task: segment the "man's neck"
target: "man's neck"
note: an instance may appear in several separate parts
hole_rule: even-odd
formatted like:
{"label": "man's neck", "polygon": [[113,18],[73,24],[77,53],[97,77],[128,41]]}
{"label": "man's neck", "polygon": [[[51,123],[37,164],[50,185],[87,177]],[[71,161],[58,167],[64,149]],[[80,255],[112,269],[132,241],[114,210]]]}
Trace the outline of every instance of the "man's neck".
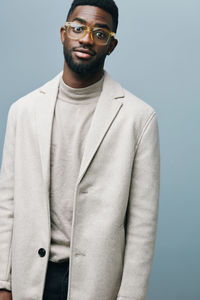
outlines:
{"label": "man's neck", "polygon": [[100,70],[93,74],[86,75],[80,74],[74,72],[70,69],[69,68],[66,63],[64,63],[63,76],[62,76],[64,83],[73,88],[83,88],[93,84],[100,80],[102,77],[104,72],[103,69]]}

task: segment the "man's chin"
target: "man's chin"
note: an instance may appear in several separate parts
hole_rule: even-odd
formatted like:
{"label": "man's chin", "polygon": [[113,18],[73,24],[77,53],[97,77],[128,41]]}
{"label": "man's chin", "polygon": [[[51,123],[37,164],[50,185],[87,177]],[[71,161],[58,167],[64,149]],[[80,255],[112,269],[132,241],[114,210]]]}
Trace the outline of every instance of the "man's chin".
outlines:
{"label": "man's chin", "polygon": [[92,74],[97,72],[99,66],[96,65],[96,63],[90,62],[89,61],[84,59],[85,60],[79,59],[78,62],[71,59],[72,60],[68,60],[67,58],[66,63],[70,69],[74,72],[78,74],[86,75]]}
{"label": "man's chin", "polygon": [[72,64],[68,64],[69,68],[74,72],[80,74],[88,74],[93,72],[93,69],[87,64],[85,62],[81,63],[75,63],[73,62]]}
{"label": "man's chin", "polygon": [[103,68],[105,57],[100,58],[102,59],[97,59],[97,58],[93,56],[87,58],[81,58],[76,56],[68,55],[67,51],[64,51],[64,55],[66,64],[68,65],[69,69],[78,74],[85,75],[91,75],[96,73],[101,69]]}

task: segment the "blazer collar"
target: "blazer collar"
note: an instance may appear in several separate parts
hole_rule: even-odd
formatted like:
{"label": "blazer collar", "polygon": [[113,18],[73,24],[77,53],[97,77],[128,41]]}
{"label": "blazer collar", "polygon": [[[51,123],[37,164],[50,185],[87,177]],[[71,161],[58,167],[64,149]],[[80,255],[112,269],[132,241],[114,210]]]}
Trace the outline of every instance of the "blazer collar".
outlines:
{"label": "blazer collar", "polygon": [[[115,119],[123,104],[124,92],[120,84],[113,80],[105,70],[105,75],[102,92],[99,99],[94,113],[89,131],[87,136],[79,174],[77,184],[81,181],[87,170],[91,161],[94,157],[100,145]],[[59,82],[63,73],[61,72],[52,80],[48,82],[39,89],[40,96],[36,106],[36,113],[37,131],[39,142],[43,176],[48,190],[50,186],[50,158],[51,138],[54,114],[58,91]]]}

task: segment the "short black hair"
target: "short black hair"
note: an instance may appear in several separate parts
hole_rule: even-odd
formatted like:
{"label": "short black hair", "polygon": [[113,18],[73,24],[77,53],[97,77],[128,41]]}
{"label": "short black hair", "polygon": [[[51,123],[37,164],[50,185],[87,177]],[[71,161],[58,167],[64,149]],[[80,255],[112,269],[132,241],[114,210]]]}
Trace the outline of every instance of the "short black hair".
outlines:
{"label": "short black hair", "polygon": [[98,7],[106,11],[112,15],[113,23],[113,31],[115,32],[117,31],[118,23],[118,17],[119,15],[118,8],[114,0],[73,0],[69,11],[67,17],[67,21],[68,19],[76,7],[82,5],[89,5]]}

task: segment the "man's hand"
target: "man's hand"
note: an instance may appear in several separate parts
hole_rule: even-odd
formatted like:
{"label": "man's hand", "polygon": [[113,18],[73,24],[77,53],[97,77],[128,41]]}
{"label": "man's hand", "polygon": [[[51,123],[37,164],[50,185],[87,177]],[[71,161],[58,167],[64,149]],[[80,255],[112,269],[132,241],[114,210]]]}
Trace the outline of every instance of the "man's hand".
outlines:
{"label": "man's hand", "polygon": [[12,300],[12,296],[11,292],[10,292],[6,290],[0,290],[0,300]]}

